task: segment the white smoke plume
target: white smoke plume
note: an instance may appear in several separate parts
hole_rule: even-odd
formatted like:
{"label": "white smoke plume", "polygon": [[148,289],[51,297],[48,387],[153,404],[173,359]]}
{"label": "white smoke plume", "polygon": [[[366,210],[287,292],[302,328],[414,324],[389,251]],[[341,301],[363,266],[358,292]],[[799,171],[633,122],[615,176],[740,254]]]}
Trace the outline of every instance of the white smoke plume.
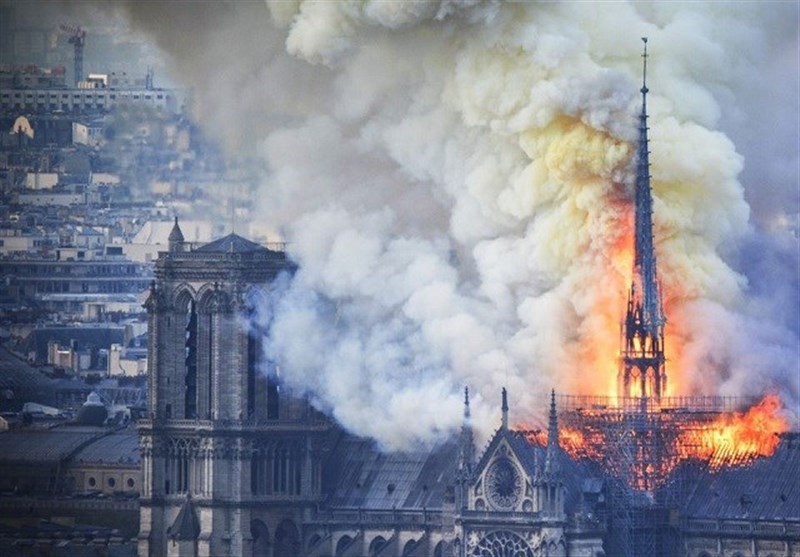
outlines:
{"label": "white smoke plume", "polygon": [[[508,387],[513,421],[536,420],[544,413],[543,395],[550,390],[603,395],[614,392],[619,331],[631,265],[631,167],[640,97],[642,35],[650,38],[649,95],[656,245],[669,322],[668,369],[673,394],[757,394],[777,390],[795,413],[798,405],[797,232],[797,145],[769,150],[770,137],[751,137],[745,130],[796,141],[797,93],[785,84],[797,80],[797,5],[776,3],[767,10],[755,3],[563,3],[324,1],[257,3],[132,3],[125,8],[134,26],[146,32],[173,58],[176,73],[195,88],[197,115],[235,150],[254,149],[268,165],[256,214],[282,231],[300,271],[261,312],[271,331],[270,352],[290,389],[308,393],[347,428],[394,448],[429,440],[460,425],[462,386],[472,388],[474,424],[485,434],[499,424],[499,392]],[[727,128],[760,170],[780,167],[755,176],[723,128]],[[774,106],[769,76],[786,105]]]}

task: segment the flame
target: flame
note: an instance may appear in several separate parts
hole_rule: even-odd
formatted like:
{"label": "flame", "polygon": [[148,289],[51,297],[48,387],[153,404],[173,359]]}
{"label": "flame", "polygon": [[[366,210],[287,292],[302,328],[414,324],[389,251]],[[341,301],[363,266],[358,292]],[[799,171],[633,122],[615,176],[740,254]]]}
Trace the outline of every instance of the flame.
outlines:
{"label": "flame", "polygon": [[[685,409],[681,412],[658,409],[648,414],[648,420],[657,420],[657,425],[634,432],[615,426],[619,423],[620,411],[614,408],[584,409],[565,416],[570,423],[562,423],[559,429],[559,443],[572,459],[590,459],[609,467],[614,474],[627,478],[634,489],[650,490],[663,484],[678,465],[687,461],[701,462],[714,472],[726,467],[749,465],[756,459],[773,455],[780,441],[779,435],[789,430],[789,423],[782,414],[783,405],[778,395],[767,395],[759,402],[744,412],[718,413],[713,414]],[[620,461],[613,450],[622,443],[621,434],[627,435],[625,442],[633,443],[642,464],[641,468]],[[517,427],[530,443],[542,446],[547,443],[547,432],[521,424]]]}
{"label": "flame", "polygon": [[679,440],[681,446],[687,448],[687,454],[708,462],[714,470],[726,466],[749,463],[757,457],[772,456],[779,442],[779,434],[788,430],[789,426],[788,422],[780,413],[782,404],[778,395],[768,395],[757,404],[744,413],[724,414],[698,431],[687,431]]}

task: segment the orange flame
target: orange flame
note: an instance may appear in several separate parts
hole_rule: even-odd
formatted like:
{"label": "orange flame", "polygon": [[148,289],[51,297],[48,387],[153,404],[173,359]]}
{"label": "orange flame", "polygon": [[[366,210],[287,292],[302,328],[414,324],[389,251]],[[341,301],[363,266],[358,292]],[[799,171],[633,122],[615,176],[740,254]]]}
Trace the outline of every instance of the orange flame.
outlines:
{"label": "orange flame", "polygon": [[789,427],[788,421],[780,414],[782,404],[778,395],[768,395],[745,413],[724,414],[711,423],[703,426],[699,431],[686,431],[678,440],[680,446],[686,450],[686,456],[708,461],[713,470],[726,466],[748,463],[759,456],[769,456],[773,454],[779,442],[778,434],[785,432]]}
{"label": "orange flame", "polygon": [[[632,487],[639,489],[651,489],[662,484],[681,462],[693,460],[705,463],[712,472],[725,467],[747,465],[757,458],[773,455],[780,440],[779,435],[789,430],[789,423],[781,414],[782,404],[778,395],[767,395],[759,402],[744,412],[709,414],[700,412],[696,413],[656,412],[651,416],[658,421],[657,440],[653,436],[654,431],[638,431],[634,433],[615,427],[615,410],[584,410],[572,425],[561,425],[559,432],[560,446],[574,459],[590,459],[616,469],[615,473],[628,477]],[[618,462],[612,450],[623,441],[621,434],[629,436],[624,442],[637,444],[636,450],[642,453],[642,469],[624,468],[626,464]],[[540,429],[531,429],[521,424],[518,428],[530,443],[542,446],[547,444],[547,432]],[[574,423],[582,423],[582,428],[575,427]]]}

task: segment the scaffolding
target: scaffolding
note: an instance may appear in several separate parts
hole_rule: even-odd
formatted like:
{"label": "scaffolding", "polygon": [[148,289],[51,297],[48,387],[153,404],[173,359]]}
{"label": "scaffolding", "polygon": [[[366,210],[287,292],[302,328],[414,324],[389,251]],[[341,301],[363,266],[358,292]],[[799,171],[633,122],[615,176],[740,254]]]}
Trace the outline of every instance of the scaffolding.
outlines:
{"label": "scaffolding", "polygon": [[589,459],[601,464],[609,490],[610,504],[608,548],[610,554],[621,557],[664,557],[673,555],[679,545],[678,532],[679,504],[688,487],[685,482],[693,476],[677,468],[684,462],[690,463],[693,455],[700,454],[701,433],[721,414],[743,409],[755,403],[753,399],[741,397],[663,397],[658,400],[650,397],[618,398],[590,396],[563,395],[556,398],[565,448],[573,457]]}

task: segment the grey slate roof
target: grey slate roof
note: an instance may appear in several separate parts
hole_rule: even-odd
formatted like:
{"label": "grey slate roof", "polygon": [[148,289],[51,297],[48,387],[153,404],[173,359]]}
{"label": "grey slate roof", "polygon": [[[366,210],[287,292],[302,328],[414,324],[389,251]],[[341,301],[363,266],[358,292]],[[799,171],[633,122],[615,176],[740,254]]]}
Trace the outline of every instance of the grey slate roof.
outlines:
{"label": "grey slate roof", "polygon": [[169,537],[174,540],[187,541],[196,540],[200,532],[200,526],[196,511],[190,497],[187,497],[182,505],[176,518],[172,525],[168,530]]}
{"label": "grey slate roof", "polygon": [[32,389],[39,389],[48,387],[50,382],[48,378],[41,374],[37,369],[32,367],[25,362],[19,359],[4,349],[0,349],[0,389],[10,389],[14,390],[19,389],[25,390]]}
{"label": "grey slate roof", "polygon": [[227,253],[243,253],[259,251],[267,251],[267,248],[244,238],[234,233],[232,233],[195,249],[195,252],[200,252],[209,253],[214,252],[218,253],[222,252]]}
{"label": "grey slate roof", "polygon": [[759,459],[749,465],[724,469],[715,473],[707,471],[697,477],[696,488],[686,503],[684,513],[691,517],[730,519],[740,518],[745,519],[782,520],[800,521],[800,432],[784,434],[773,457]]}
{"label": "grey slate roof", "polygon": [[138,436],[135,429],[129,428],[98,439],[89,444],[78,452],[73,459],[74,463],[93,464],[122,464],[134,466],[138,466],[140,459]]}
{"label": "grey slate roof", "polygon": [[34,464],[45,464],[56,463],[67,457],[96,438],[105,434],[105,429],[92,427],[66,427],[47,430],[26,430],[12,431],[0,433],[0,462],[28,462]]}
{"label": "grey slate roof", "polygon": [[327,505],[341,508],[386,509],[441,509],[447,487],[452,485],[456,463],[457,445],[455,441],[443,442],[432,449],[413,452],[381,453],[372,441],[357,438],[344,434],[334,446],[323,476],[323,489],[329,493]]}

